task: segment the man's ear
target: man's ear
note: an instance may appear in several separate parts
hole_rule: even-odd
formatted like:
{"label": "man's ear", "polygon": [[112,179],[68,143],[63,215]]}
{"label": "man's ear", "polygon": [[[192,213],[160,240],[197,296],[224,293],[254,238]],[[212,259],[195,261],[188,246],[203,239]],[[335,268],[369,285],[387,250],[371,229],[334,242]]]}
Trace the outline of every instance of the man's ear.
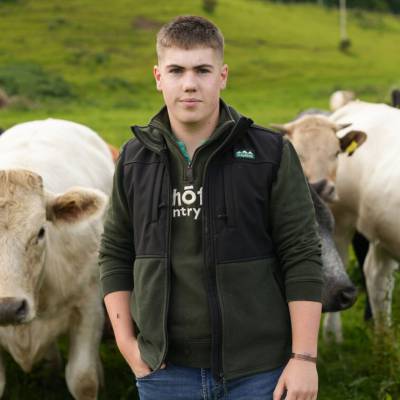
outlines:
{"label": "man's ear", "polygon": [[162,90],[161,83],[161,76],[160,69],[158,65],[155,65],[153,68],[153,75],[155,79],[156,83],[156,87],[158,91],[160,91]]}
{"label": "man's ear", "polygon": [[221,82],[220,89],[222,90],[226,88],[228,75],[228,66],[229,65],[225,64],[221,67]]}
{"label": "man's ear", "polygon": [[101,217],[104,213],[108,198],[104,193],[99,190],[80,187],[76,187],[70,189],[64,193],[57,195],[46,191],[46,216],[48,220],[56,224],[64,223],[67,224],[72,224],[82,222],[89,219]]}

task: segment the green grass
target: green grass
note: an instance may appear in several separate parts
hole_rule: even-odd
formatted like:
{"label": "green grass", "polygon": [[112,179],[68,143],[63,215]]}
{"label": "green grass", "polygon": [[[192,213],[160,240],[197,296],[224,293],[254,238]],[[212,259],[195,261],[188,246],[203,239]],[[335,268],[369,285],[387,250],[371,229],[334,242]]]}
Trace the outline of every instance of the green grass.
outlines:
{"label": "green grass", "polygon": [[[120,146],[130,135],[128,127],[133,123],[144,124],[162,104],[162,97],[156,92],[151,69],[155,62],[154,38],[158,27],[174,15],[191,13],[202,14],[201,1],[153,1],[150,6],[144,2],[91,0],[49,1],[20,0],[13,3],[0,3],[1,26],[0,57],[2,69],[17,64],[38,65],[51,75],[63,77],[74,96],[57,101],[39,96],[31,98],[35,105],[28,107],[17,105],[0,112],[0,126],[7,127],[23,120],[52,116],[72,119],[86,124],[98,131],[110,142]],[[353,11],[349,13],[349,31],[353,46],[347,54],[338,51],[338,13],[334,10],[308,5],[280,5],[254,0],[221,0],[212,18],[222,28],[226,38],[226,61],[230,67],[230,80],[224,98],[261,124],[288,121],[301,110],[312,106],[326,108],[331,91],[340,88],[351,88],[365,99],[377,101],[388,100],[390,88],[400,85],[398,70],[400,55],[398,48],[400,20],[390,15]]]}
{"label": "green grass", "polygon": [[[8,354],[5,354],[5,363],[7,367],[6,374],[7,377],[6,388],[3,399],[8,400],[74,400],[68,391],[64,377],[64,367],[60,370],[54,370],[42,363],[36,366],[30,374],[24,374],[14,362]],[[104,340],[100,349],[101,358],[103,363],[105,379],[104,385],[100,391],[99,400],[106,400],[115,399],[124,400],[134,400],[138,398],[136,390],[135,379],[128,366],[123,361],[115,345],[113,340]],[[63,356],[65,362],[67,351],[67,342],[65,338],[60,339],[60,346]]]}
{"label": "green grass", "polygon": [[[86,124],[100,133],[108,141],[118,146],[131,137],[129,126],[133,124],[145,124],[162,104],[161,95],[156,92],[151,69],[156,62],[154,46],[155,35],[160,25],[177,14],[203,14],[201,1],[154,0],[150,3],[130,0],[68,0],[18,0],[4,2],[0,1],[0,81],[12,97],[10,106],[0,110],[0,126],[6,128],[23,121],[49,117],[59,117]],[[261,124],[289,121],[301,110],[311,107],[327,108],[329,95],[336,89],[345,88],[355,90],[362,99],[373,101],[389,101],[390,89],[400,86],[399,64],[400,19],[390,15],[355,11],[349,12],[349,30],[352,46],[346,54],[339,51],[338,14],[335,10],[309,5],[281,5],[259,0],[220,0],[211,19],[221,27],[226,39],[226,60],[230,69],[228,89],[223,93],[224,99]],[[394,330],[384,335],[374,336],[372,326],[363,322],[363,293],[352,309],[343,313],[344,343],[340,345],[320,343],[320,400],[387,400],[400,398],[399,334],[400,306],[399,281],[398,277],[394,300]],[[69,399],[62,372],[51,375],[41,366],[30,375],[24,375],[8,356],[6,399]],[[107,341],[101,348],[106,380],[100,399],[133,399],[135,391],[134,379],[113,345]],[[353,267],[351,276],[357,280],[357,270]]]}
{"label": "green grass", "polygon": [[322,338],[322,325],[320,330],[319,351],[319,368],[320,390],[319,399],[336,400],[396,400],[400,399],[400,277],[398,273],[395,277],[395,283],[394,300],[392,305],[393,321],[393,328],[378,331],[374,328],[373,321],[364,321],[365,293],[362,284],[362,278],[360,269],[351,250],[349,270],[348,271],[351,279],[358,289],[359,294],[355,304],[352,308],[341,313],[342,319],[344,341],[340,344],[326,342]]}

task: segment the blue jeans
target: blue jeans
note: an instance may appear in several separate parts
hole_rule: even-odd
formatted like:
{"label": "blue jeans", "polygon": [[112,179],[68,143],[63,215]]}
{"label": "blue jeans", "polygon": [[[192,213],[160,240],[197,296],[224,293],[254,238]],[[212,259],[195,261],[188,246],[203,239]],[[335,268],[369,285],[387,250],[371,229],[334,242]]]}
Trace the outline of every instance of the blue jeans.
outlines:
{"label": "blue jeans", "polygon": [[199,368],[183,367],[167,362],[165,369],[157,370],[142,378],[137,378],[136,383],[138,390],[140,400],[237,400],[272,400],[275,387],[284,367],[277,368],[271,371],[258,373],[253,375],[217,383],[213,377],[209,368]]}

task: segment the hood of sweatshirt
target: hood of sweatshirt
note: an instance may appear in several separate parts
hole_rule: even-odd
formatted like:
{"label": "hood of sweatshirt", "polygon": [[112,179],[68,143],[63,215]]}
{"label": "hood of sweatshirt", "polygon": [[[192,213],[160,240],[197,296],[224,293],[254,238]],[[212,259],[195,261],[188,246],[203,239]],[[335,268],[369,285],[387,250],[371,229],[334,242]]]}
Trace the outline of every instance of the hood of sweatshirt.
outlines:
{"label": "hood of sweatshirt", "polygon": [[[175,142],[176,138],[171,129],[167,108],[165,105],[150,121],[148,125],[144,126],[133,125],[131,129],[135,136],[144,146],[157,153],[159,153],[166,148],[166,140]],[[232,129],[239,121],[243,117],[236,110],[229,106],[220,98],[220,111],[217,126],[207,142],[213,141],[217,139],[228,129]]]}

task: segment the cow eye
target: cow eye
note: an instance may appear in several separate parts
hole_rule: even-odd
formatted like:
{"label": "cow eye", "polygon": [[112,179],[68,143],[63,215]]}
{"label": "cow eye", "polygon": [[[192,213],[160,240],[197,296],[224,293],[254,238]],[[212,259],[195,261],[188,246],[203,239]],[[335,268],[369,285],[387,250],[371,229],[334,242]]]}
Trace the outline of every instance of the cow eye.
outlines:
{"label": "cow eye", "polygon": [[43,238],[45,234],[45,229],[43,227],[39,230],[38,234],[38,238],[39,240]]}

